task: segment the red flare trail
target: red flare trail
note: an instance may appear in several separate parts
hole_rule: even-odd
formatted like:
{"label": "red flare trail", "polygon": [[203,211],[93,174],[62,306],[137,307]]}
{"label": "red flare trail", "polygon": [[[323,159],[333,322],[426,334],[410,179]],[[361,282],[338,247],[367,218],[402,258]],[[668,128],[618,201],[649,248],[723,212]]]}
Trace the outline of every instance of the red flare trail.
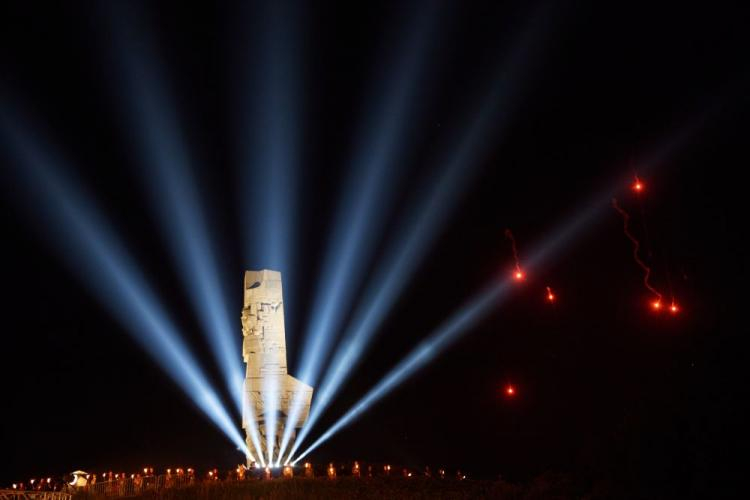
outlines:
{"label": "red flare trail", "polygon": [[515,273],[516,279],[523,279],[523,273],[520,266],[520,262],[517,249],[516,242],[515,238],[510,229],[505,229],[505,237],[510,240],[512,247],[513,256],[515,265]]}
{"label": "red flare trail", "polygon": [[629,229],[629,223],[630,217],[628,213],[623,209],[619,205],[616,198],[612,198],[612,207],[623,217],[623,230],[625,235],[633,243],[633,257],[635,261],[641,268],[644,272],[644,276],[643,281],[646,288],[658,298],[654,304],[655,309],[660,308],[662,298],[662,294],[655,289],[650,283],[649,281],[651,270],[639,257],[640,243],[632,234]]}

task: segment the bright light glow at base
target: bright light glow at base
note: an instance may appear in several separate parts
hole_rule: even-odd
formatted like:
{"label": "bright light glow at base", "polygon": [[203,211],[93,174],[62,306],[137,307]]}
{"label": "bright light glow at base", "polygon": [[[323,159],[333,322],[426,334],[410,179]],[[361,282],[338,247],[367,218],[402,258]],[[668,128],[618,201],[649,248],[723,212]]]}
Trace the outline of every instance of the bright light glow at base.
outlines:
{"label": "bright light glow at base", "polygon": [[264,377],[263,398],[264,413],[268,458],[268,465],[272,467],[274,463],[273,454],[275,449],[277,424],[280,407],[280,393],[279,380],[277,376],[272,375]]}
{"label": "bright light glow at base", "polygon": [[255,454],[258,458],[255,465],[261,465],[265,467],[265,460],[262,453],[262,448],[257,423],[255,416],[253,407],[249,399],[248,393],[243,388],[243,423],[249,430],[250,439],[255,451]]}

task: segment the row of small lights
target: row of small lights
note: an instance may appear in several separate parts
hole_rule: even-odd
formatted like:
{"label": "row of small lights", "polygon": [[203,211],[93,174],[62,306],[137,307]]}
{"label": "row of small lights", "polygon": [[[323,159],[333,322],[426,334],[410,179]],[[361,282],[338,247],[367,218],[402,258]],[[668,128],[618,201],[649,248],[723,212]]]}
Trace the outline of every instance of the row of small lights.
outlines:
{"label": "row of small lights", "polygon": [[[327,468],[327,473],[329,478],[336,478],[336,469],[332,461]],[[359,463],[355,461],[353,466],[352,471],[355,476],[359,477],[360,473],[360,468]],[[387,464],[383,466],[384,475],[389,475],[392,469],[391,465]],[[446,474],[445,469],[438,469],[438,474],[442,480],[444,479]],[[413,477],[413,472],[403,469],[404,475],[406,477]],[[466,479],[466,475],[458,471],[456,476],[461,480]],[[311,463],[305,463],[306,472],[311,469]]]}
{"label": "row of small lights", "polygon": [[[128,478],[126,473],[117,473],[113,474],[111,471],[102,474],[102,478],[110,477],[116,480]],[[189,476],[194,475],[195,471],[191,468],[174,468],[175,475],[180,476],[184,475],[186,471]],[[336,478],[336,469],[332,461],[327,468],[327,474],[329,478]],[[217,468],[208,471],[208,478],[215,480],[219,480],[219,474]],[[293,473],[292,465],[287,465],[283,467],[283,475],[291,477]],[[352,471],[356,477],[360,475],[360,464],[355,460]],[[243,465],[239,465],[236,470],[238,476],[244,476],[244,471],[249,469]],[[154,474],[154,468],[147,467],[143,469],[144,476],[149,476]],[[309,462],[305,462],[304,467],[306,474],[312,473],[312,464]],[[392,467],[388,464],[383,466],[383,470],[386,475],[390,475]],[[23,483],[15,483],[11,486],[14,490],[19,489],[23,489]],[[441,478],[445,478],[445,469],[439,469],[438,473]],[[412,477],[413,473],[404,469],[404,475],[407,477]],[[264,467],[266,475],[270,475],[271,467]],[[172,468],[167,468],[166,472],[167,476],[172,475]],[[31,479],[30,483],[32,490],[37,479]],[[464,479],[467,477],[459,472],[458,475],[459,479]],[[52,478],[50,477],[46,479],[46,484],[51,484]],[[137,474],[131,474],[129,478],[134,479]],[[90,479],[91,474],[86,474],[86,480]],[[260,469],[261,465],[256,463],[255,468]],[[41,479],[41,484],[44,484],[45,479]]]}
{"label": "row of small lights", "polygon": [[[115,480],[126,479],[128,474],[124,473],[114,473],[110,471],[102,474],[101,477],[105,478],[109,477]],[[40,485],[46,483],[51,484],[53,478],[49,477],[45,479],[41,479],[38,484],[35,478],[30,479],[29,483],[33,489],[35,484]],[[176,468],[175,471],[176,475],[184,475],[186,470],[188,475],[193,475],[195,471],[191,468],[184,469],[182,468]],[[143,468],[143,473],[145,476],[154,475],[154,469],[150,467]],[[12,489],[23,489],[24,483],[12,483]],[[166,471],[167,475],[171,475],[173,469],[169,468]],[[85,476],[87,480],[91,479],[92,474],[86,474]],[[130,474],[130,478],[132,479],[136,478],[136,474]],[[93,473],[93,477],[97,478],[97,475]]]}
{"label": "row of small lights", "polygon": [[[127,474],[123,473],[117,473],[113,476],[111,471],[108,473],[106,472],[102,474],[102,478],[110,477],[114,477],[114,479],[123,479],[127,477]],[[183,475],[187,472],[188,475],[193,475],[195,471],[191,468],[184,469],[182,468],[175,468],[174,470],[176,475]],[[145,467],[143,471],[144,476],[150,476],[154,475],[154,468]],[[172,475],[172,467],[165,470],[167,475]],[[131,479],[136,477],[136,474],[130,474]],[[86,478],[89,479],[91,475],[87,473]]]}
{"label": "row of small lights", "polygon": [[[49,477],[48,478],[40,480],[40,486],[46,482],[47,484],[51,484],[52,479],[53,478]],[[23,483],[13,483],[12,485],[12,489],[17,490],[15,489],[23,488]],[[32,478],[29,482],[32,488],[34,488],[34,485],[36,481],[36,479]]]}

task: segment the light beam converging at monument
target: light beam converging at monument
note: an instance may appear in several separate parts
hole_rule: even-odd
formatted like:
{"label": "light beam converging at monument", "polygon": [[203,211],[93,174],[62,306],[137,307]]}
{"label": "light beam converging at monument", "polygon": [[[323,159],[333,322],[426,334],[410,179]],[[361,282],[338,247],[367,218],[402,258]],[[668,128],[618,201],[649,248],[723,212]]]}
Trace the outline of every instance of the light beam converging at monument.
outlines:
{"label": "light beam converging at monument", "polygon": [[28,131],[33,127],[27,126],[21,131],[23,120],[16,116],[11,117],[4,108],[0,108],[0,128],[7,151],[12,152],[15,169],[14,185],[26,193],[22,200],[45,229],[44,237],[60,250],[63,260],[95,297],[120,321],[124,328],[185,393],[249,460],[254,459],[235,424],[182,339],[180,334],[136,264],[90,197],[64,173],[68,171],[59,155],[44,149],[42,140],[34,140]]}
{"label": "light beam converging at monument", "polygon": [[[236,14],[238,22],[235,28],[241,41],[239,52],[233,67],[235,113],[233,117],[236,133],[237,204],[241,212],[239,231],[246,261],[279,270],[288,278],[293,275],[298,244],[300,199],[302,135],[304,128],[304,75],[300,68],[304,52],[304,28],[301,22],[306,8],[289,0],[241,3]],[[264,19],[256,29],[248,29],[248,24],[254,19]]]}
{"label": "light beam converging at monument", "polygon": [[[408,38],[405,51],[401,46],[391,48],[390,61],[384,67],[389,68],[386,85],[374,85],[370,92],[374,95],[354,150],[351,165],[334,218],[331,235],[327,244],[327,252],[314,298],[311,321],[305,333],[301,359],[300,378],[310,384],[316,384],[331,348],[375,250],[396,191],[399,163],[416,129],[410,126],[419,110],[415,104],[423,81],[428,71],[428,51],[439,13],[429,4],[425,10],[420,10],[415,20],[416,28],[410,24],[403,30]],[[282,438],[281,455],[285,452],[292,438],[290,425]],[[292,422],[299,418],[300,405],[294,404],[289,418]]]}
{"label": "light beam converging at monument", "polygon": [[[256,16],[265,20],[257,30],[246,30],[244,22],[240,29],[244,36],[257,37],[256,44],[249,43],[241,52],[238,83],[236,92],[239,112],[237,117],[238,173],[238,205],[244,212],[239,232],[243,235],[245,261],[281,270],[287,276],[295,276],[299,211],[300,159],[302,145],[300,138],[304,125],[303,116],[304,80],[299,68],[304,47],[300,40],[303,36],[299,20],[305,16],[288,1],[282,1],[250,3],[241,6],[240,20]],[[257,431],[255,419],[242,417],[253,443],[262,440],[258,454],[272,466],[277,432],[276,422],[281,404],[277,377],[269,376],[263,380],[263,391],[257,393],[264,397],[265,418],[261,419],[265,430]],[[295,298],[295,286],[287,289],[287,298],[292,304]]]}
{"label": "light beam converging at monument", "polygon": [[126,83],[125,99],[120,107],[128,129],[135,139],[134,149],[141,154],[132,160],[139,167],[142,181],[148,193],[168,246],[180,270],[178,275],[185,280],[184,284],[201,324],[201,329],[223,374],[229,392],[238,411],[242,411],[241,399],[243,378],[235,332],[230,317],[223,285],[227,281],[218,264],[204,205],[199,195],[186,143],[180,132],[181,128],[167,92],[155,53],[149,51],[151,44],[141,42],[150,38],[140,31],[136,42],[131,30],[140,18],[127,11],[132,5],[120,5],[110,14],[120,65],[117,76],[111,80]]}
{"label": "light beam converging at monument", "polygon": [[303,428],[289,454],[293,456],[357,364],[377,333],[379,328],[407,285],[472,178],[478,160],[493,141],[493,136],[502,137],[511,120],[528,67],[525,60],[540,48],[544,32],[536,19],[522,32],[520,40],[508,50],[488,93],[480,102],[465,131],[439,164],[438,174],[428,183],[424,194],[411,205],[377,270],[355,311],[318,391],[307,423]]}

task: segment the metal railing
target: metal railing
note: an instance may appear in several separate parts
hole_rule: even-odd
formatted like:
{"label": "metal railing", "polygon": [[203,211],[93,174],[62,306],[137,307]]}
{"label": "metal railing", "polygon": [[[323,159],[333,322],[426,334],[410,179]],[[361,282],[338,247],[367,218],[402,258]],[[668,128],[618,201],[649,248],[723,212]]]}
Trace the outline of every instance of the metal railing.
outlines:
{"label": "metal railing", "polygon": [[196,480],[194,476],[185,475],[167,474],[169,475],[127,477],[122,479],[98,482],[85,486],[82,490],[92,496],[123,497],[136,496],[148,491],[157,491],[169,488],[178,488],[194,484]]}
{"label": "metal railing", "polygon": [[0,500],[72,500],[72,495],[64,492],[46,491],[30,491],[8,490],[0,490]]}

